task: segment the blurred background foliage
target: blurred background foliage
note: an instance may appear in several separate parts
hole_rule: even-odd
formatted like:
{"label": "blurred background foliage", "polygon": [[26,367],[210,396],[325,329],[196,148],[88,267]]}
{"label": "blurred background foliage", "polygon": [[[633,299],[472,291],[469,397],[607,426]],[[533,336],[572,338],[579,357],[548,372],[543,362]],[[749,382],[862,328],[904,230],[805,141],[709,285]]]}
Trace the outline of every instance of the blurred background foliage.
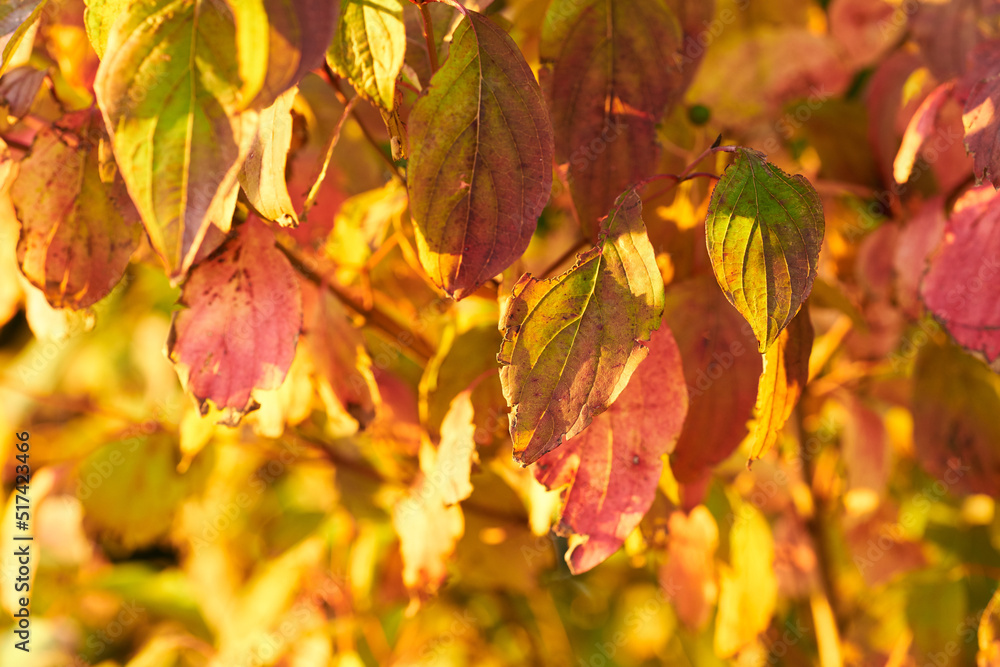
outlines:
{"label": "blurred background foliage", "polygon": [[[660,124],[663,172],[678,172],[722,132],[728,141],[758,148],[790,173],[805,173],[825,199],[827,236],[811,306],[817,330],[813,379],[777,448],[747,471],[747,445],[717,468],[700,504],[687,514],[684,493],[666,468],[654,505],[622,550],[588,574],[572,577],[562,560],[567,544],[549,530],[559,499],[512,462],[503,411],[476,410],[476,425],[484,428],[471,498],[441,517],[421,510],[420,458],[437,437],[450,400],[490,369],[499,341],[496,301],[475,296],[449,308],[416,271],[405,201],[354,120],[348,122],[317,206],[294,238],[321,258],[336,258],[335,276],[431,350],[374,326],[361,327],[349,372],[363,379],[374,404],[348,400],[322,368],[325,351],[301,346],[283,387],[257,396],[262,407],[237,428],[219,426],[184,394],[163,349],[179,290],[171,286],[145,245],[114,292],[87,312],[57,311],[19,275],[14,252],[19,226],[5,189],[0,205],[0,457],[7,509],[0,531],[3,552],[11,551],[15,432],[31,432],[33,530],[32,651],[26,663],[5,632],[0,665],[52,666],[467,665],[971,665],[991,637],[987,608],[1000,574],[1000,517],[995,511],[1000,385],[992,370],[956,349],[933,319],[919,316],[913,271],[899,256],[897,237],[918,208],[880,204],[900,137],[915,107],[940,80],[969,30],[996,36],[996,16],[978,2],[917,3],[870,0],[720,0],[695,45],[706,53],[687,96]],[[96,60],[80,24],[81,0],[48,6],[27,57],[54,77],[33,102],[36,117],[58,117],[52,93],[85,106]],[[704,273],[707,266],[701,228],[711,184],[694,180],[665,195],[645,198],[645,219],[667,281]],[[343,106],[320,76],[308,75],[298,93],[290,183],[309,183]],[[558,183],[531,247],[513,273],[542,270],[577,238],[567,196]],[[910,203],[952,191],[971,171],[959,140],[910,180]],[[496,0],[490,7],[536,68],[544,0]],[[920,420],[957,425],[976,459],[935,451],[945,440],[920,443]],[[425,571],[405,562],[398,534],[423,534]],[[494,374],[474,390],[475,406],[504,405]],[[6,610],[14,609],[11,563],[5,563],[0,598]],[[374,109],[359,106],[369,128],[382,127]],[[364,240],[394,238],[374,252]],[[926,30],[928,5],[939,24]]]}

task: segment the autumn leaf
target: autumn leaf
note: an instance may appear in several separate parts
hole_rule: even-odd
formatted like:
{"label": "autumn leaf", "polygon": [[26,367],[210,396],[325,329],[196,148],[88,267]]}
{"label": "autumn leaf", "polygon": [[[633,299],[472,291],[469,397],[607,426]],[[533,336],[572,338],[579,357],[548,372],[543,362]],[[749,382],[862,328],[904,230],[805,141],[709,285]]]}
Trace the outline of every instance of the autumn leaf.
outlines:
{"label": "autumn leaf", "polygon": [[401,0],[340,0],[340,15],[337,28],[326,54],[327,61],[333,70],[347,79],[356,90],[384,110],[391,111],[395,104],[395,83],[403,64],[406,48],[406,33],[403,21],[403,6]]}
{"label": "autumn leaf", "polygon": [[46,69],[36,69],[29,65],[13,68],[5,74],[0,82],[0,99],[8,116],[20,118],[27,114],[48,74]]}
{"label": "autumn leaf", "polygon": [[919,295],[920,285],[927,266],[928,258],[941,241],[946,223],[945,202],[943,197],[939,196],[924,201],[917,211],[901,230],[894,250],[893,263],[896,287],[896,298],[902,308],[912,317],[917,318],[920,310]]}
{"label": "autumn leaf", "polygon": [[334,296],[303,279],[299,281],[303,306],[302,336],[314,363],[321,397],[328,406],[335,401],[364,429],[374,420],[379,402],[378,388],[373,374],[372,361],[366,349],[362,333],[350,320],[343,306]]}
{"label": "autumn leaf", "polygon": [[6,35],[12,32],[28,18],[40,3],[40,0],[11,0],[0,7],[0,35]]}
{"label": "autumn leaf", "polygon": [[[4,38],[3,44],[2,61],[0,65],[0,76],[4,75],[12,64],[22,64],[28,59],[27,55],[22,58],[22,44],[28,47],[27,51],[30,52],[31,46],[42,12],[46,5],[46,0],[42,0],[38,2],[18,2],[2,19],[7,26],[12,26],[13,32]],[[26,17],[22,18],[24,11],[31,8]],[[29,42],[22,42],[30,34]],[[15,63],[15,55],[18,61]],[[6,35],[4,31],[1,35]]]}
{"label": "autumn leaf", "polygon": [[233,195],[239,169],[254,137],[256,114],[235,112],[241,104],[232,19],[208,0],[160,0],[129,5],[127,12],[114,23],[95,83],[96,96],[111,134],[116,161],[154,247],[174,279],[182,277],[191,266],[209,226],[214,222],[227,232],[235,203]]}
{"label": "autumn leaf", "polygon": [[1000,188],[1000,149],[997,145],[996,138],[1000,128],[1000,119],[995,112],[1000,103],[1000,73],[994,72],[991,76],[975,84],[972,88],[965,103],[962,119],[965,132],[965,146],[974,159],[974,171],[978,184],[986,180],[996,188]]}
{"label": "autumn leaf", "polygon": [[277,222],[283,226],[294,226],[298,224],[298,219],[291,200],[285,178],[287,157],[292,138],[292,121],[291,110],[296,94],[294,87],[279,96],[272,105],[261,111],[256,137],[239,174],[239,182],[251,206],[265,219]]}
{"label": "autumn leaf", "polygon": [[716,655],[722,658],[731,657],[754,641],[759,634],[767,629],[774,611],[777,589],[777,582],[773,568],[774,556],[774,545],[770,527],[762,514],[749,503],[741,501],[734,509],[736,518],[729,535],[730,564],[720,568],[720,590],[714,642]]}
{"label": "autumn leaf", "polygon": [[87,308],[107,295],[122,278],[134,250],[138,247],[142,230],[138,216],[119,176],[110,184],[101,180],[98,145],[102,126],[100,116],[88,110],[65,116],[60,122],[60,128],[44,129],[36,137],[30,154],[23,162],[18,176],[11,187],[11,197],[21,223],[21,233],[17,248],[18,262],[26,278],[45,292],[46,298],[55,308]]}
{"label": "autumn leaf", "polygon": [[685,484],[700,481],[714,465],[724,460],[736,449],[747,433],[747,423],[754,409],[757,384],[762,368],[761,357],[753,352],[753,338],[748,326],[735,310],[726,306],[726,302],[710,277],[704,276],[671,286],[666,294],[664,320],[674,333],[683,361],[690,402],[683,430],[670,460],[671,469],[677,480]]}
{"label": "autumn leaf", "polygon": [[275,247],[273,234],[263,222],[251,215],[220,251],[209,260],[198,265],[185,283],[180,303],[187,308],[175,313],[166,350],[184,386],[196,399],[203,415],[209,411],[209,400],[223,411],[223,423],[236,426],[244,415],[258,407],[251,394],[254,389],[274,389],[280,386],[292,362],[302,323],[302,302],[297,279],[286,257]]}
{"label": "autumn leaf", "polygon": [[662,567],[659,577],[662,585],[674,603],[678,616],[687,628],[697,631],[703,628],[710,619],[718,593],[714,561],[719,542],[719,531],[712,513],[703,505],[699,505],[688,514],[676,510],[670,515],[668,526],[669,540],[666,563]]}
{"label": "autumn leaf", "polygon": [[526,466],[584,430],[594,418],[614,402],[649,351],[643,343],[660,324],[663,308],[663,283],[641,216],[641,201],[633,189],[621,195],[603,223],[601,244],[578,256],[577,263],[565,273],[549,280],[539,280],[526,273],[516,284],[500,320],[505,336],[498,359],[504,394],[511,409],[510,427],[515,459]]}
{"label": "autumn leaf", "polygon": [[1000,292],[998,279],[1000,270],[1000,198],[991,186],[981,186],[964,193],[955,204],[946,226],[943,240],[938,250],[931,258],[921,286],[921,295],[926,306],[958,342],[968,349],[983,353],[990,362],[1000,356]]}
{"label": "autumn leaf", "polygon": [[470,480],[472,464],[476,458],[475,425],[473,421],[474,411],[470,390],[464,390],[453,399],[441,426],[441,440],[439,445],[433,481],[441,486],[441,498],[445,505],[452,505],[469,497],[473,490]]}
{"label": "autumn leaf", "polygon": [[428,92],[417,101],[409,117],[410,151],[408,186],[421,264],[436,284],[455,299],[462,299],[515,261],[527,247],[551,188],[553,151],[551,126],[538,85],[514,42],[497,26],[476,12],[466,11],[454,36],[447,61],[433,77]]}
{"label": "autumn leaf", "polygon": [[437,591],[446,578],[448,571],[447,565],[464,530],[464,519],[460,506],[456,504],[445,504],[442,485],[436,483],[427,473],[434,470],[438,464],[438,455],[428,444],[421,449],[421,469],[425,471],[404,499],[394,506],[392,516],[393,524],[400,540],[400,550],[403,561],[403,580],[411,594],[411,608]]}
{"label": "autumn leaf", "polygon": [[88,38],[94,50],[99,58],[103,59],[108,38],[115,21],[128,7],[129,0],[86,0],[86,9],[84,15],[84,22]]}
{"label": "autumn leaf", "polygon": [[763,356],[763,369],[759,380],[755,410],[754,440],[748,463],[758,459],[773,446],[799,399],[809,378],[809,359],[813,341],[813,329],[810,319],[807,305],[803,304],[799,313],[779,335],[776,344],[772,345]]}
{"label": "autumn leaf", "polygon": [[569,164],[568,180],[579,219],[587,236],[596,236],[598,221],[612,206],[620,192],[655,172],[659,153],[655,128],[671,101],[680,95],[681,70],[674,59],[682,41],[679,22],[665,0],[555,0],[549,7],[543,27],[540,56],[544,68],[541,74],[547,92],[555,136],[556,160]]}
{"label": "autumn leaf", "polygon": [[[251,13],[250,25],[245,33],[239,30],[239,21],[237,17],[238,52],[241,78],[252,71],[252,80],[244,79],[241,97],[243,108],[250,106],[257,109],[269,107],[286,91],[298,84],[306,74],[322,64],[325,52],[334,32],[337,18],[337,4],[328,0],[237,0],[231,0],[238,4],[245,3]],[[259,9],[262,4],[266,15],[268,34],[266,49],[261,40],[261,29],[264,25]],[[259,84],[259,92],[252,96]]]}
{"label": "autumn leaf", "polygon": [[909,178],[921,147],[926,139],[936,130],[937,118],[942,106],[950,99],[954,88],[954,82],[946,82],[936,88],[928,95],[917,109],[906,128],[900,147],[893,164],[893,175],[897,184],[906,183]]}
{"label": "autumn leaf", "polygon": [[816,276],[819,253],[824,233],[824,217],[819,195],[802,175],[791,177],[767,161],[764,154],[751,149],[737,148],[735,161],[726,170],[714,189],[705,223],[707,248],[717,280],[729,300],[751,325],[762,353],[773,344],[781,330],[790,322],[809,293]]}
{"label": "autumn leaf", "polygon": [[570,537],[570,547],[565,560],[574,574],[588,571],[617,551],[648,510],[655,496],[663,465],[662,457],[671,451],[681,430],[687,410],[687,396],[680,353],[669,329],[664,327],[652,334],[648,345],[649,355],[632,376],[626,387],[608,410],[598,415],[587,429],[536,461],[533,472],[540,483],[553,490],[562,487],[564,503],[557,531]]}
{"label": "autumn leaf", "polygon": [[1000,377],[987,366],[952,344],[941,345],[931,342],[921,348],[916,360],[912,401],[914,448],[921,465],[935,477],[946,481],[952,493],[994,493],[1000,483],[1000,451],[996,448],[1000,438]]}

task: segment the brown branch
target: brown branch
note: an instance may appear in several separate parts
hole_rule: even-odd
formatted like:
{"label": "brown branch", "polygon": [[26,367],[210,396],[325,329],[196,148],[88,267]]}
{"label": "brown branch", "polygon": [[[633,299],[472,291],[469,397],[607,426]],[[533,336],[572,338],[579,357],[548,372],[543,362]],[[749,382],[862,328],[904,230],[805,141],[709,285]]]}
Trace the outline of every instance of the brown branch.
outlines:
{"label": "brown branch", "polygon": [[298,252],[290,243],[279,240],[277,247],[283,252],[295,268],[306,278],[318,286],[328,290],[350,309],[365,318],[367,324],[381,331],[402,348],[408,349],[414,358],[425,363],[435,354],[435,347],[419,334],[403,326],[387,314],[378,309],[374,304],[368,306],[364,298],[355,294],[348,288],[339,284],[335,279]]}
{"label": "brown branch", "polygon": [[432,75],[438,71],[439,65],[435,40],[432,20],[427,4],[420,4],[420,10],[422,19],[423,33],[428,51],[430,62]]}
{"label": "brown branch", "polygon": [[561,266],[585,248],[589,243],[588,239],[581,238],[563,253],[540,274],[540,278],[548,278]]}

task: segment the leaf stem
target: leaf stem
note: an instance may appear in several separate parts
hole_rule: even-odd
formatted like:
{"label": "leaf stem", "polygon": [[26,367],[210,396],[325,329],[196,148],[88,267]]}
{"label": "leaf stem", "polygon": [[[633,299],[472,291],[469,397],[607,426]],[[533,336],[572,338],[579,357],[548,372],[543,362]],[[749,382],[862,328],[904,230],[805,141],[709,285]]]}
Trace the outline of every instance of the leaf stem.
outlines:
{"label": "leaf stem", "polygon": [[439,67],[436,44],[434,36],[433,24],[427,4],[419,5],[422,19],[423,31],[430,61],[432,75],[438,71]]}
{"label": "leaf stem", "polygon": [[323,270],[315,260],[304,255],[289,240],[279,239],[277,244],[278,249],[285,254],[295,269],[311,282],[335,295],[343,304],[359,315],[365,318],[367,324],[381,331],[402,348],[408,349],[415,359],[426,364],[435,352],[434,346],[417,332],[400,324],[390,316],[377,308],[374,304],[368,305],[365,299],[346,287],[341,285]]}
{"label": "leaf stem", "polygon": [[[357,112],[356,107],[350,110],[351,115],[360,128],[366,139],[375,149],[380,158],[386,163],[392,175],[405,185],[406,181],[404,176],[392,159],[382,148],[378,141],[363,122]],[[346,106],[350,103],[340,84],[340,79],[328,64],[324,62],[324,69],[335,94],[339,101]]]}

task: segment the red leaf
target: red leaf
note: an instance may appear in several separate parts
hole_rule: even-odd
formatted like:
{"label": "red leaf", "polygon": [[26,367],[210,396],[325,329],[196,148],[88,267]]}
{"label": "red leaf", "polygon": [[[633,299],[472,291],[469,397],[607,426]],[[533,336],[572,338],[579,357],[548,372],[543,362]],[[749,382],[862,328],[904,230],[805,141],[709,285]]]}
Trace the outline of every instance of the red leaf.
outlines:
{"label": "red leaf", "polygon": [[926,139],[935,131],[937,118],[942,106],[950,97],[954,88],[954,82],[947,82],[937,87],[926,97],[910,120],[905,131],[900,147],[893,164],[893,174],[896,182],[902,184],[908,180],[920,149]]}
{"label": "red leaf", "polygon": [[916,317],[919,313],[919,289],[921,280],[927,268],[927,259],[941,240],[947,219],[944,210],[944,197],[938,196],[924,202],[916,214],[900,231],[895,248],[893,262],[896,281],[896,299],[903,310],[911,317]]}
{"label": "red leaf", "polygon": [[[359,424],[363,430],[374,420],[378,399],[378,391],[373,374],[371,360],[366,350],[361,332],[352,324],[339,301],[333,295],[302,279],[300,283],[303,307],[303,336],[322,382],[327,383],[332,393],[344,408]],[[321,385],[320,394],[325,396],[325,388]]]}
{"label": "red leaf", "polygon": [[539,459],[534,470],[536,478],[550,489],[567,486],[559,529],[561,534],[582,536],[583,541],[575,541],[565,558],[573,573],[585,572],[602,562],[620,547],[648,510],[653,500],[662,468],[662,456],[672,450],[687,411],[687,396],[679,350],[669,330],[662,326],[650,339],[648,357],[638,368],[618,398],[607,411],[598,415],[587,429]]}
{"label": "red leaf", "polygon": [[968,349],[982,352],[991,362],[1000,355],[1000,244],[1000,198],[990,185],[969,190],[957,201],[947,224],[941,247],[931,260],[929,269],[923,281],[921,294],[927,307],[958,342]]}
{"label": "red leaf", "polygon": [[681,74],[674,59],[681,44],[680,24],[664,0],[556,0],[548,9],[539,55],[545,68],[540,75],[549,95],[557,161],[569,163],[570,188],[582,226],[588,234],[596,233],[598,219],[611,208],[620,192],[655,171],[658,157],[655,126],[679,91]]}
{"label": "red leaf", "polygon": [[46,128],[39,133],[11,188],[11,198],[22,226],[17,248],[18,261],[25,276],[45,293],[46,299],[56,308],[86,308],[107,295],[121,279],[142,234],[139,217],[117,172],[112,183],[102,181],[98,147],[103,121],[89,110],[65,116],[60,122],[60,130]]}
{"label": "red leaf", "polygon": [[457,30],[446,62],[433,77],[428,91],[415,104],[409,119],[410,142],[409,189],[420,260],[435,284],[457,299],[463,298],[518,259],[527,247],[550,193],[552,173],[552,132],[542,96],[531,71],[513,40],[499,27],[475,11],[462,10],[465,15]]}
{"label": "red leaf", "polygon": [[685,484],[698,481],[716,464],[728,457],[737,447],[747,433],[747,422],[755,405],[756,391],[762,365],[754,335],[738,311],[731,307],[711,276],[703,276],[671,287],[667,292],[664,321],[674,332],[683,362],[690,403],[684,427],[671,458],[671,468],[678,481]]}
{"label": "red leaf", "polygon": [[965,145],[974,158],[974,171],[978,183],[985,181],[992,183],[995,188],[1000,188],[1000,146],[997,142],[997,136],[1000,131],[1000,116],[995,112],[1000,102],[1000,74],[996,74],[973,86],[966,101],[962,118],[965,131]]}
{"label": "red leaf", "polygon": [[292,362],[302,322],[302,302],[296,275],[287,259],[276,247],[272,231],[254,215],[250,216],[215,257],[196,266],[184,286],[180,303],[188,308],[175,314],[168,342],[168,353],[186,389],[194,395],[203,415],[209,411],[209,400],[225,412],[222,423],[235,426],[246,413],[259,407],[250,394],[255,389],[275,389],[282,383]]}

